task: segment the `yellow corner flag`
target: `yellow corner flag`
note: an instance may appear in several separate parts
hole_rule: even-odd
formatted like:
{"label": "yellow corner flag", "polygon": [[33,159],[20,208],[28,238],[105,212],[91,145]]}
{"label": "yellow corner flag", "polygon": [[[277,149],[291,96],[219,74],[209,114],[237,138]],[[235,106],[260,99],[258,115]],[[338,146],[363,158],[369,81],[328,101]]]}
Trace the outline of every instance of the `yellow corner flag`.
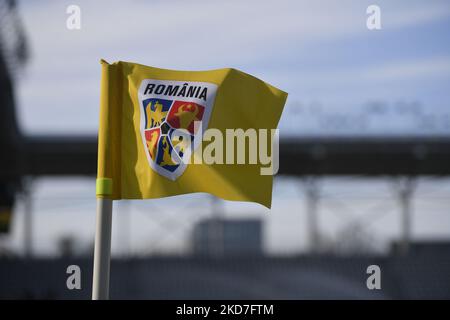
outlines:
{"label": "yellow corner flag", "polygon": [[98,167],[97,196],[113,199],[134,199],[157,198],[196,192],[206,192],[227,200],[248,201],[256,202],[271,208],[273,175],[263,171],[274,166],[273,162],[277,148],[272,148],[274,135],[287,97],[286,93],[252,76],[234,69],[222,69],[207,71],[177,71],[160,69],[122,61],[110,64],[102,60],[102,69],[99,134],[98,139]]}

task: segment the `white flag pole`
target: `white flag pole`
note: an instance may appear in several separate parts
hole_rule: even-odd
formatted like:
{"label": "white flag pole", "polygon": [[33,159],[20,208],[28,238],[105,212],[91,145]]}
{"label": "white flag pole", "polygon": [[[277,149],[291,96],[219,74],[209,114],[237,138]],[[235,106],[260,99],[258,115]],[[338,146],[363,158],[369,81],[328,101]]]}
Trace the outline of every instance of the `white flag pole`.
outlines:
{"label": "white flag pole", "polygon": [[96,225],[95,238],[94,261],[93,275],[92,300],[105,300],[109,299],[110,262],[111,248],[112,213],[113,199],[106,198],[112,194],[112,180],[108,178],[101,178],[96,181],[97,191],[97,202]]}

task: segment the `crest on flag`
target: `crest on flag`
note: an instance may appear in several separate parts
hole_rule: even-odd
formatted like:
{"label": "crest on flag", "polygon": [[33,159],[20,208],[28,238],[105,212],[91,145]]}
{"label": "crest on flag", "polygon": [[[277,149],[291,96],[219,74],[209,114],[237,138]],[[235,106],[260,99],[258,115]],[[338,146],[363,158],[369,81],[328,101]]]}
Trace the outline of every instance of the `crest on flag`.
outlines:
{"label": "crest on flag", "polygon": [[[141,82],[138,93],[141,115],[141,135],[149,165],[155,171],[168,179],[175,180],[184,172],[187,166],[187,157],[198,147],[202,138],[201,134],[207,129],[213,106],[218,85],[202,82],[189,82],[146,79]],[[195,122],[201,122],[201,128],[195,126]]]}

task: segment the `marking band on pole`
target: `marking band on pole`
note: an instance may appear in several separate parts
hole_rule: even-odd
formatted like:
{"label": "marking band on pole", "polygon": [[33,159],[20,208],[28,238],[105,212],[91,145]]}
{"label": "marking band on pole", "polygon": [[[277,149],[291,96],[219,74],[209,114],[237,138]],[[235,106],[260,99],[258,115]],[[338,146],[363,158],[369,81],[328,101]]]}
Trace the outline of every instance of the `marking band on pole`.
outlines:
{"label": "marking band on pole", "polygon": [[97,197],[104,197],[112,195],[112,184],[113,182],[111,178],[97,178],[96,181],[96,193]]}

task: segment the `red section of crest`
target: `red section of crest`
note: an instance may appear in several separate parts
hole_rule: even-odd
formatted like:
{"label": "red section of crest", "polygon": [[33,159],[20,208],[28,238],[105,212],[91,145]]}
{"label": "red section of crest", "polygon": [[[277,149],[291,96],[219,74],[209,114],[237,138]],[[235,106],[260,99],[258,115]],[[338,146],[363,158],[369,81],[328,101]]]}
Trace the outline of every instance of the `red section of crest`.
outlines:
{"label": "red section of crest", "polygon": [[167,121],[172,127],[177,128],[181,128],[186,129],[192,134],[194,134],[194,122],[202,120],[205,108],[202,106],[193,102],[175,101],[173,105],[170,110],[169,114],[167,117]]}
{"label": "red section of crest", "polygon": [[160,128],[153,128],[155,129],[146,130],[145,133],[146,143],[147,149],[152,159],[155,160],[156,153],[158,142],[158,140],[161,134],[160,132]]}

